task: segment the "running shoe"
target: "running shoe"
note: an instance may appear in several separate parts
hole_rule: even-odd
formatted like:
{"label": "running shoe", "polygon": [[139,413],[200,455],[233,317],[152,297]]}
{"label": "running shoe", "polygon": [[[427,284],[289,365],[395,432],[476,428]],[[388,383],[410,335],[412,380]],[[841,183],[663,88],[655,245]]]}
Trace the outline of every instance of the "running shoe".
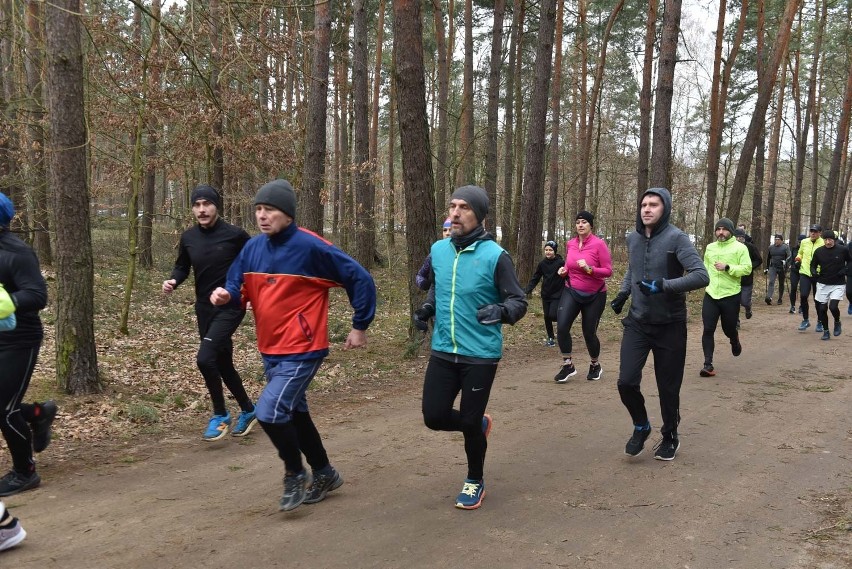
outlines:
{"label": "running shoe", "polygon": [[658,460],[667,461],[672,461],[675,457],[680,445],[679,440],[676,436],[666,435],[656,448],[654,458]]}
{"label": "running shoe", "polygon": [[239,416],[234,429],[232,430],[231,435],[237,437],[246,436],[257,423],[255,411],[248,412],[242,411]]}
{"label": "running shoe", "polygon": [[571,363],[566,363],[561,366],[560,371],[556,374],[554,378],[555,382],[559,383],[563,383],[567,382],[570,377],[574,376],[577,372],[575,366]]}
{"label": "running shoe", "polygon": [[851,302],[847,309],[847,313],[848,315],[852,315],[852,304]]}
{"label": "running shoe", "polygon": [[796,314],[796,310],[795,305],[791,305],[789,312],[791,314]]}
{"label": "running shoe", "polygon": [[841,323],[839,320],[835,322],[833,333],[834,336],[840,336],[842,332]]}
{"label": "running shoe", "polygon": [[704,365],[704,367],[699,371],[700,376],[705,377],[712,377],[716,375],[713,365],[708,363]]}
{"label": "running shoe", "polygon": [[822,333],[824,330],[822,323],[819,321],[818,320],[815,330],[816,333]]}
{"label": "running shoe", "polygon": [[736,340],[731,340],[731,347],[732,355],[736,357],[742,354],[742,346],[738,338],[734,339]]}
{"label": "running shoe", "polygon": [[753,315],[753,313],[750,307],[745,309],[745,318],[747,319],[751,319]]}
{"label": "running shoe", "polygon": [[229,430],[231,422],[231,416],[229,412],[224,415],[213,415],[209,422],[206,430],[203,435],[203,440],[208,441],[214,441],[219,440],[227,434]]}
{"label": "running shoe", "polygon": [[596,381],[602,378],[602,368],[599,362],[595,362],[590,364],[589,371],[586,379],[590,381]]}
{"label": "running shoe", "polygon": [[643,450],[645,442],[650,435],[652,431],[650,423],[648,423],[644,426],[635,426],[632,434],[625,447],[625,454],[634,457],[639,455]]}
{"label": "running shoe", "polygon": [[767,297],[766,296],[765,301],[766,305],[771,306],[772,303],[771,298]]}
{"label": "running shoe", "polygon": [[801,323],[798,328],[799,331],[803,331],[810,327],[810,324],[808,319],[804,319]]}
{"label": "running shoe", "polygon": [[321,474],[314,471],[312,481],[307,491],[307,495],[302,503],[311,504],[319,502],[325,499],[327,493],[339,488],[344,482],[342,478],[336,470],[332,468],[330,474]]}
{"label": "running shoe", "polygon": [[456,508],[466,509],[470,510],[479,508],[485,495],[484,484],[484,480],[479,480],[465,479],[462,489],[457,498],[456,503]]}
{"label": "running shoe", "polygon": [[12,518],[12,524],[0,528],[0,551],[12,548],[22,542],[26,537],[26,531],[22,528],[18,518]]}
{"label": "running shoe", "polygon": [[549,347],[554,347],[557,345],[553,337],[549,338],[545,341],[545,345]]}
{"label": "running shoe", "polygon": [[306,471],[302,469],[302,472],[295,474],[286,474],[284,478],[284,492],[279,503],[279,511],[290,511],[296,508],[304,502],[307,497],[308,479]]}
{"label": "running shoe", "polygon": [[780,299],[778,299],[776,303],[776,305],[780,306],[782,304],[782,300]]}
{"label": "running shoe", "polygon": [[41,479],[35,471],[29,474],[22,474],[12,470],[0,479],[0,497],[10,496],[39,486]]}
{"label": "running shoe", "polygon": [[827,330],[825,330],[822,335],[821,340],[830,340],[831,338],[831,333]]}
{"label": "running shoe", "polygon": [[56,417],[58,409],[56,402],[51,399],[39,405],[40,410],[39,415],[34,418],[30,423],[33,439],[33,451],[37,453],[44,451],[51,442],[51,427]]}

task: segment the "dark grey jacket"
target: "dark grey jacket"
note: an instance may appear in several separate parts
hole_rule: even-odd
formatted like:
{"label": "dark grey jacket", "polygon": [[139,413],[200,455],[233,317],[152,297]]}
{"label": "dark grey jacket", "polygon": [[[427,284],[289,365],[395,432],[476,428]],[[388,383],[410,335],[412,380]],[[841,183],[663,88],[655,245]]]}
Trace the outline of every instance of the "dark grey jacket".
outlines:
{"label": "dark grey jacket", "polygon": [[[664,213],[659,223],[654,229],[650,237],[646,237],[644,225],[638,207],[636,231],[627,236],[628,256],[628,268],[619,292],[628,292],[632,297],[628,318],[647,324],[665,324],[686,321],[686,292],[704,287],[709,283],[709,275],[698,252],[685,233],[669,223],[672,205],[671,193],[665,188],[652,188],[645,192],[660,196],[664,204]],[[663,279],[663,293],[647,296],[640,292],[638,283],[644,280]]]}

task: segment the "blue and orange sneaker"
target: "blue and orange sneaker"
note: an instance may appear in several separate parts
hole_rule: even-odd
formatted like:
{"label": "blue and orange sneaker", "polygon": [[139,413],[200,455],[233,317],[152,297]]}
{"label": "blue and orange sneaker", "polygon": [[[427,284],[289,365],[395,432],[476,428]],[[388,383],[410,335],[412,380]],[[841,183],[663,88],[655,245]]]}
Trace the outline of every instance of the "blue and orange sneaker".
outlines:
{"label": "blue and orange sneaker", "polygon": [[465,479],[462,489],[457,498],[456,505],[457,508],[470,510],[479,508],[485,495],[484,484],[484,480]]}
{"label": "blue and orange sneaker", "polygon": [[247,435],[257,423],[255,411],[248,412],[244,411],[239,414],[235,427],[231,432],[231,436],[240,437]]}
{"label": "blue and orange sneaker", "polygon": [[203,440],[208,441],[214,441],[219,440],[228,433],[231,423],[231,416],[229,412],[224,415],[214,415],[210,420],[207,428],[203,435]]}

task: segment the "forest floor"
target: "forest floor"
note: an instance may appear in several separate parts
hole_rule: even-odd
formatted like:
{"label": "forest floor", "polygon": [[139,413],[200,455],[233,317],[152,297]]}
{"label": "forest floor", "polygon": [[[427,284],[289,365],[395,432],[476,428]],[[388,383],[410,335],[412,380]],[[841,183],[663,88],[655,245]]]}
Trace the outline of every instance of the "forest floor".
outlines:
{"label": "forest floor", "polygon": [[[6,500],[29,534],[23,545],[0,554],[0,567],[29,568],[271,567],[482,568],[552,567],[767,568],[852,568],[852,378],[850,372],[852,321],[843,308],[844,335],[824,342],[814,331],[796,332],[799,317],[787,314],[787,307],[755,303],[755,317],[742,323],[743,355],[734,359],[720,330],[717,334],[716,378],[701,378],[700,316],[690,317],[686,374],[682,391],[681,449],[673,462],[655,461],[652,449],[660,437],[656,431],[638,458],[628,458],[622,451],[633,426],[616,393],[619,332],[614,320],[602,328],[604,378],[596,383],[584,380],[587,357],[576,334],[578,376],[561,386],[551,380],[559,365],[557,349],[516,340],[512,329],[488,407],[494,419],[486,465],[487,495],[481,510],[465,511],[452,507],[466,472],[461,435],[428,431],[420,416],[420,393],[425,355],[390,362],[380,379],[350,376],[344,390],[319,390],[311,395],[312,410],[333,462],[346,481],[323,502],[280,514],[277,509],[283,468],[266,436],[258,429],[245,438],[208,443],[199,440],[204,414],[187,411],[159,418],[155,431],[122,438],[72,437],[59,416],[57,440],[39,458],[42,487]],[[653,358],[649,358],[643,388],[654,428],[660,427],[658,399],[653,379]],[[541,329],[539,302],[535,298],[525,322],[527,336]],[[336,350],[324,365],[344,377],[352,375]],[[172,341],[186,343],[191,356],[192,334]],[[3,452],[0,467],[8,468],[8,453]],[[373,349],[384,341],[375,333]]]}

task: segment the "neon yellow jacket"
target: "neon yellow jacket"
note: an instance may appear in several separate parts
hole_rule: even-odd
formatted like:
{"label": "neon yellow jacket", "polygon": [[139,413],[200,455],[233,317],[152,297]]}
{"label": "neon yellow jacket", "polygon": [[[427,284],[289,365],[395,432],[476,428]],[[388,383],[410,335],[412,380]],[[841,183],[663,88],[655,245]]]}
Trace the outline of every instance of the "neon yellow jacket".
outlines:
{"label": "neon yellow jacket", "polygon": [[824,240],[820,237],[813,241],[809,238],[802,241],[799,245],[797,256],[801,259],[801,263],[799,273],[808,276],[813,276],[811,273],[811,262],[813,258],[814,251],[818,248],[824,245]]}
{"label": "neon yellow jacket", "polygon": [[[741,292],[741,277],[748,275],[752,272],[752,263],[747,247],[732,237],[725,241],[715,241],[708,244],[705,250],[704,263],[710,278],[710,282],[706,289],[706,293],[713,299],[725,298]],[[713,265],[718,261],[725,263],[729,267],[721,272]]]}
{"label": "neon yellow jacket", "polygon": [[2,284],[0,284],[0,319],[6,318],[14,313],[16,309],[15,305],[11,297]]}

